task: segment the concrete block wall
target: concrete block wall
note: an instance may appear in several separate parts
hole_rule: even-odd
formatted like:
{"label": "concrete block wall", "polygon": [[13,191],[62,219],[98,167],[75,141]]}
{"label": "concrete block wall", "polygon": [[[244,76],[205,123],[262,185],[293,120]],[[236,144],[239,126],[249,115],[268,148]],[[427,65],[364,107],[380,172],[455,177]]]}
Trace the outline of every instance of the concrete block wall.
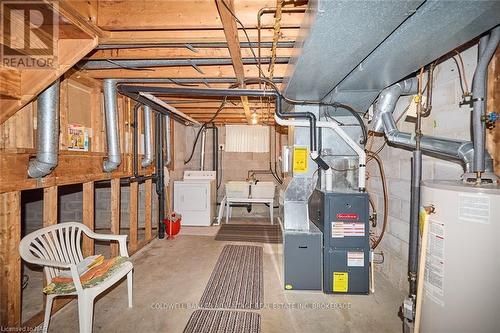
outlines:
{"label": "concrete block wall", "polygon": [[[388,226],[384,238],[376,251],[384,251],[385,262],[377,267],[389,280],[397,288],[406,291],[408,287],[407,274],[410,198],[411,152],[396,148],[390,147],[386,145],[380,153],[384,166],[388,184],[389,200]],[[471,108],[467,106],[458,107],[462,94],[457,67],[453,59],[448,59],[437,66],[434,73],[433,107],[431,115],[423,120],[423,135],[430,135],[470,140],[470,122]],[[459,164],[424,156],[423,163],[423,180],[459,180],[464,170]],[[380,233],[383,216],[383,195],[380,176],[376,163],[372,161],[368,165],[369,178],[367,184],[369,193],[374,197],[379,215],[377,233]],[[461,53],[464,62],[466,78],[470,89],[472,84],[472,78],[477,62],[477,47],[473,46]],[[414,132],[414,124],[401,121],[398,125],[399,130]],[[397,108],[405,108],[410,101],[410,97],[403,97],[398,101]],[[371,151],[376,151],[384,142],[384,138],[375,138]]]}
{"label": "concrete block wall", "polygon": [[[58,218],[59,222],[82,222],[83,216],[83,194],[81,185],[72,185],[59,188],[58,211]],[[43,190],[24,191],[23,198],[23,219],[26,234],[42,227],[43,223]],[[95,189],[95,227],[97,231],[110,228],[111,212],[110,214],[111,200],[111,192],[109,186],[101,186],[97,185]],[[123,228],[129,228],[129,200],[130,196],[129,187],[121,185],[121,209],[120,214],[121,218],[120,225]],[[144,184],[139,184],[138,220],[139,228],[144,227],[145,213],[145,199]],[[153,187],[152,212],[152,226],[156,227],[158,219],[156,194]]]}

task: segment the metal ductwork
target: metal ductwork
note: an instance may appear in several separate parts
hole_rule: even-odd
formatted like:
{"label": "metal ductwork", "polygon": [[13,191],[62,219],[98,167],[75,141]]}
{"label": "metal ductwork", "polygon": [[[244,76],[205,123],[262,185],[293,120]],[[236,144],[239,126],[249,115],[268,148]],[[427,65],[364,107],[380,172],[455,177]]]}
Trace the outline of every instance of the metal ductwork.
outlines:
{"label": "metal ductwork", "polygon": [[34,178],[40,178],[47,175],[57,166],[58,162],[59,134],[59,95],[60,81],[58,79],[49,87],[38,96],[37,101],[37,151],[36,158],[29,161],[28,172],[29,177]]}
{"label": "metal ductwork", "polygon": [[[379,101],[375,105],[372,131],[381,133],[384,132],[388,142],[393,145],[402,148],[410,150],[414,150],[416,145],[414,134],[400,131],[396,128],[396,123],[393,116],[394,109],[400,96],[406,94],[412,94],[416,93],[417,85],[417,79],[414,77],[400,82],[383,90],[379,97]],[[462,163],[466,172],[472,172],[472,168],[474,152],[473,143],[469,141],[442,138],[425,135],[421,137],[421,149],[423,153],[439,158],[447,160],[453,160]],[[490,155],[486,152],[486,170],[492,173],[493,167],[493,162]]]}
{"label": "metal ductwork", "polygon": [[295,52],[298,56],[291,61],[287,73],[285,95],[291,98],[345,103],[362,112],[366,111],[383,89],[392,85],[450,51],[500,24],[500,1],[473,1],[467,0],[445,1],[436,0],[418,1],[381,1],[309,0],[309,6],[300,35],[306,37],[297,43]]}
{"label": "metal ductwork", "polygon": [[485,142],[485,125],[483,119],[486,108],[486,100],[487,78],[488,65],[499,43],[500,37],[500,26],[498,26],[492,30],[489,36],[482,37],[480,41],[479,52],[479,60],[474,75],[472,91],[473,93],[473,114],[472,118],[473,136],[474,149],[475,151],[473,167],[473,172],[480,173],[486,171],[485,151],[486,153]]}
{"label": "metal ductwork", "polygon": [[117,102],[117,89],[116,85],[117,81],[113,79],[103,79],[104,99],[106,129],[108,152],[108,156],[103,165],[103,170],[106,172],[111,172],[117,169],[121,162],[120,143],[119,136]]}
{"label": "metal ductwork", "polygon": [[142,167],[146,167],[150,166],[153,160],[152,145],[152,110],[150,106],[145,105],[143,106],[144,134],[144,156],[141,162]]}

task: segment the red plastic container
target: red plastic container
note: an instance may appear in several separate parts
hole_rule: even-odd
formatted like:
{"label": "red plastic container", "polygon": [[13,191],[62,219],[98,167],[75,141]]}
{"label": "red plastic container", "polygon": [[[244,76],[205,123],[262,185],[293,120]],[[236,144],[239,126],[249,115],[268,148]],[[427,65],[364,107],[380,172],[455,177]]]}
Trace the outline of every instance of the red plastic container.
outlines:
{"label": "red plastic container", "polygon": [[175,235],[176,235],[180,232],[181,224],[181,215],[174,212],[170,214],[170,216],[163,221],[165,225],[166,229],[166,234],[168,235],[167,239],[173,239]]}

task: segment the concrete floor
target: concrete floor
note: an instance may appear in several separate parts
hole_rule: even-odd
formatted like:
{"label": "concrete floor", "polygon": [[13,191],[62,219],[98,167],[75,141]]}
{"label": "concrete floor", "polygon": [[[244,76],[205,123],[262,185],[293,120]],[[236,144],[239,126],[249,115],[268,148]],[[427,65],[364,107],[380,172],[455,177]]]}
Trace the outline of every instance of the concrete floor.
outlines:
{"label": "concrete floor", "polygon": [[[174,240],[155,240],[134,256],[132,260],[134,264],[134,308],[127,309],[126,283],[123,282],[106,295],[97,300],[95,305],[94,332],[182,332],[191,314],[195,309],[222,249],[228,242],[214,241],[213,236],[205,236],[198,228],[184,228],[181,235]],[[264,251],[264,301],[268,307],[257,312],[261,314],[263,332],[401,332],[401,322],[397,316],[398,308],[404,296],[381,277],[376,276],[376,293],[368,296],[350,296],[326,295],[320,292],[285,291],[282,286],[282,244],[262,244]],[[78,332],[78,316],[76,302],[73,302],[53,316],[50,327],[50,332]],[[296,309],[300,306],[323,307],[319,309]],[[294,308],[284,309],[287,304]],[[211,234],[214,227],[206,231]],[[331,308],[336,306],[344,309]]]}

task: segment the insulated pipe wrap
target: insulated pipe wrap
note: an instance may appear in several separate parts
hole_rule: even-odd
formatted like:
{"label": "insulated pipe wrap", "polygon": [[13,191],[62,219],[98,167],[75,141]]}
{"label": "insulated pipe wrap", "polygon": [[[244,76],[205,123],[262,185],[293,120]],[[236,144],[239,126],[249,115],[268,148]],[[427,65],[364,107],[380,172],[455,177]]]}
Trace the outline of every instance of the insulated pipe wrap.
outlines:
{"label": "insulated pipe wrap", "polygon": [[49,174],[58,164],[59,127],[59,95],[60,81],[56,80],[53,84],[40,94],[37,99],[37,151],[36,158],[30,161],[28,167],[28,175],[32,178],[40,178]]}
{"label": "insulated pipe wrap", "polygon": [[108,152],[108,156],[103,165],[103,170],[106,172],[111,172],[117,169],[121,162],[118,123],[117,100],[117,92],[116,85],[117,81],[113,79],[106,79],[103,81],[104,95],[104,102],[105,114],[106,128]]}

